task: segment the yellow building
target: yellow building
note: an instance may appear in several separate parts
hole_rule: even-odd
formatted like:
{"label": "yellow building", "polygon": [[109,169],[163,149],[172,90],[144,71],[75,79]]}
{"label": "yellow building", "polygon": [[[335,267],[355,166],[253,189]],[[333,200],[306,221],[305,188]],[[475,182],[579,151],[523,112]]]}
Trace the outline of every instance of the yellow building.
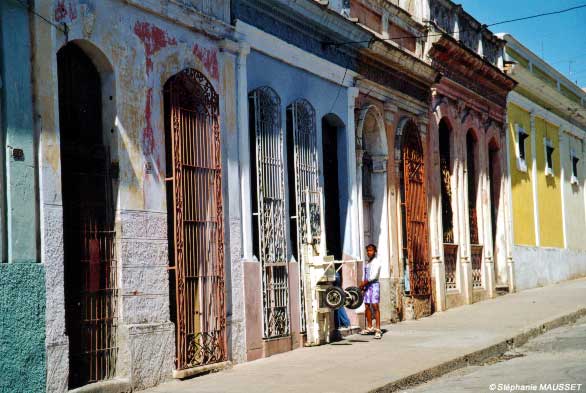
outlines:
{"label": "yellow building", "polygon": [[517,81],[518,85],[508,98],[508,130],[507,134],[509,175],[512,215],[511,234],[513,245],[510,255],[514,261],[515,283],[518,289],[529,288],[563,280],[586,275],[586,246],[583,239],[586,229],[584,140],[586,136],[586,93],[511,36],[506,34],[502,36],[507,42],[503,67],[507,73]]}

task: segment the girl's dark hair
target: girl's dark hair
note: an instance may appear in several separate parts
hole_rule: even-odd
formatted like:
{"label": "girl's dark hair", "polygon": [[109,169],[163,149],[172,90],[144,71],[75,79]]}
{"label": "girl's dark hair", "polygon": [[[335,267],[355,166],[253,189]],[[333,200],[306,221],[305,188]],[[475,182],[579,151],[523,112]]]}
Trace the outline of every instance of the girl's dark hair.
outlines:
{"label": "girl's dark hair", "polygon": [[377,247],[373,244],[368,244],[366,247],[366,249],[371,248],[373,248],[376,253],[377,251]]}

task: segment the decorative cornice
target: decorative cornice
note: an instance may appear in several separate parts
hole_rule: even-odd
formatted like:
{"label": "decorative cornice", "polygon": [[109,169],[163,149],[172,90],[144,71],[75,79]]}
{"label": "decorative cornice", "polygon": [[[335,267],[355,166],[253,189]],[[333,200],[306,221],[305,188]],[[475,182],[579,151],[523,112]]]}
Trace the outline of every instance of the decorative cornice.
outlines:
{"label": "decorative cornice", "polygon": [[430,86],[438,79],[438,72],[430,65],[403,50],[383,41],[375,41],[370,46],[370,52],[372,56],[377,58],[386,64],[410,76],[424,84]]}
{"label": "decorative cornice", "polygon": [[372,38],[372,33],[366,31],[359,26],[342,15],[313,1],[268,0],[240,0],[239,2],[251,7],[260,12],[268,12],[281,20],[296,26],[301,31],[308,33],[312,32],[321,33],[332,41],[338,40],[342,42],[349,41],[361,41],[366,43],[354,45],[356,47],[364,47],[368,45],[368,41]]}
{"label": "decorative cornice", "polygon": [[391,67],[383,60],[366,53],[359,58],[358,68],[358,72],[361,76],[386,88],[397,91],[414,98],[421,102],[428,102],[430,93],[431,83],[425,83],[416,79],[411,75],[397,69]]}
{"label": "decorative cornice", "polygon": [[485,98],[503,107],[506,107],[506,95],[516,86],[517,82],[505,74],[499,69],[484,59],[474,52],[458,43],[455,39],[448,35],[444,34],[441,38],[432,45],[429,55],[432,60],[432,65],[445,76],[455,81]]}
{"label": "decorative cornice", "polygon": [[457,120],[462,124],[466,122],[470,117],[478,119],[478,123],[486,132],[493,124],[502,125],[505,121],[506,108],[480,96],[450,79],[443,78],[440,83],[435,85],[432,90],[432,111],[436,113],[440,106],[445,105],[450,109],[450,116],[453,120]]}

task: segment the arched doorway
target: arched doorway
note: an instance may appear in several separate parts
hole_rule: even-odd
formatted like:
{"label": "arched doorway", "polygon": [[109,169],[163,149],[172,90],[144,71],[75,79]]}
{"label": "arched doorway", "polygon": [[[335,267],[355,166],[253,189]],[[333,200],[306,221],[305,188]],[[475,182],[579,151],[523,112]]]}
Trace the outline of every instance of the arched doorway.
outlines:
{"label": "arched doorway", "polygon": [[343,256],[345,221],[342,220],[346,217],[348,195],[347,190],[348,180],[346,167],[347,159],[343,147],[346,146],[344,134],[345,127],[343,122],[335,114],[328,114],[322,118],[322,144],[323,162],[325,233],[326,239],[327,254],[334,256],[336,260],[341,260]]}
{"label": "arched doorway", "polygon": [[253,223],[254,241],[253,251],[262,264],[263,318],[263,338],[267,339],[290,335],[290,312],[286,228],[285,183],[284,185],[285,170],[283,152],[283,130],[281,122],[281,101],[276,92],[269,87],[259,87],[249,94],[250,145],[251,157],[255,170],[252,171],[252,201],[255,208]]}
{"label": "arched doorway", "polygon": [[226,360],[226,322],[224,298],[225,294],[222,191],[221,178],[222,174],[219,120],[219,98],[210,82],[199,72],[193,69],[185,69],[172,77],[165,83],[164,92],[167,170],[167,192],[169,255],[170,266],[171,316],[176,325],[176,369],[183,369],[215,363]]}
{"label": "arched doorway", "polygon": [[424,152],[417,125],[410,120],[404,125],[401,141],[401,174],[402,241],[404,268],[408,273],[407,294],[412,297],[415,317],[416,318],[428,315],[432,312],[431,283],[428,229],[427,200],[425,178]]}
{"label": "arched doorway", "polygon": [[376,107],[372,106],[367,108],[359,124],[359,133],[362,137],[363,146],[362,169],[362,193],[363,209],[362,213],[363,225],[363,246],[373,243],[378,247],[378,257],[384,262],[381,273],[386,279],[389,274],[389,243],[388,220],[387,185],[387,170],[388,148],[384,120]]}
{"label": "arched doorway", "polygon": [[117,267],[114,248],[115,244],[113,186],[111,172],[110,150],[104,140],[102,125],[102,94],[100,74],[92,61],[76,43],[69,43],[57,52],[59,95],[59,110],[64,239],[65,305],[66,332],[69,338],[69,389],[115,377],[118,351],[117,333],[118,303],[118,288]]}
{"label": "arched doorway", "polygon": [[305,298],[304,287],[304,265],[307,261],[302,260],[307,256],[302,249],[302,244],[311,244],[314,249],[314,255],[318,255],[321,237],[321,207],[319,180],[319,169],[315,110],[307,100],[300,98],[287,107],[287,139],[289,206],[291,221],[290,227],[292,254],[299,263],[300,275],[300,316],[301,332],[306,332]]}

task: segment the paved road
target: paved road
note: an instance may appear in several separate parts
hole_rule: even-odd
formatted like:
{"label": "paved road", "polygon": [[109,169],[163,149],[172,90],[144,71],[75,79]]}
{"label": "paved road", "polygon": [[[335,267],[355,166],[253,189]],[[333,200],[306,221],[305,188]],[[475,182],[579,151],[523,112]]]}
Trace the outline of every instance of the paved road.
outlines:
{"label": "paved road", "polygon": [[474,366],[459,370],[404,392],[405,393],[448,393],[470,392],[479,393],[488,392],[527,391],[528,388],[538,392],[553,391],[556,386],[549,386],[541,384],[582,384],[582,386],[563,385],[564,391],[571,391],[586,392],[586,317],[579,320],[574,324],[553,330],[528,342],[526,345],[506,354],[502,358],[491,361],[482,366]]}

